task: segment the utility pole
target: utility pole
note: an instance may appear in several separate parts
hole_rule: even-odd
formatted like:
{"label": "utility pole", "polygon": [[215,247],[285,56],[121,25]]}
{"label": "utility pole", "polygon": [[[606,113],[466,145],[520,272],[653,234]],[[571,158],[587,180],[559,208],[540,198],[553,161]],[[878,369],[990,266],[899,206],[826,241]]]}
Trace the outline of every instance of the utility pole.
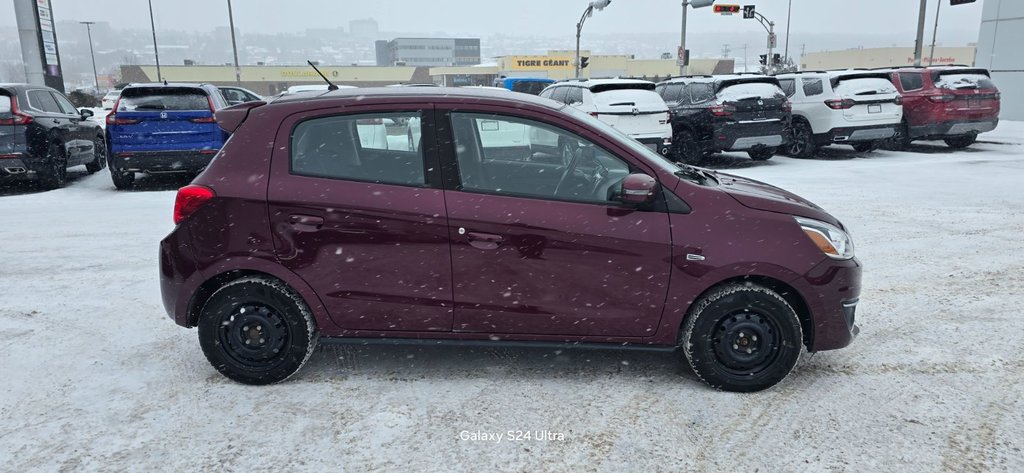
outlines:
{"label": "utility pole", "polygon": [[227,0],[227,3],[229,15],[229,24],[234,60],[236,80],[237,83],[241,83],[239,61],[233,19],[231,0]]}
{"label": "utility pole", "polygon": [[686,46],[685,42],[686,38],[687,18],[687,12],[689,3],[685,0],[682,3],[681,31],[680,50],[681,57],[679,58],[680,66],[680,75],[683,76],[687,75],[686,52]]}
{"label": "utility pole", "polygon": [[743,47],[744,55],[744,62],[743,60],[744,68],[744,72],[748,72],[748,44],[744,43]]}
{"label": "utility pole", "polygon": [[91,25],[96,23],[93,21],[81,21],[80,23],[86,25],[90,49],[90,54],[92,62],[96,92],[99,93],[99,88],[98,77],[93,46],[93,42],[91,36]]}
{"label": "utility pole", "polygon": [[927,0],[920,0],[920,8],[917,35],[915,45],[914,62],[915,66],[921,66],[922,64],[923,43],[924,37],[924,31],[926,18]]}
{"label": "utility pole", "polygon": [[943,2],[940,0],[937,3],[937,7],[936,11],[934,28],[933,33],[933,37],[930,50],[929,65],[930,67],[933,63],[934,59],[935,47],[936,43],[937,31],[939,20],[939,15],[942,3]]}
{"label": "utility pole", "polygon": [[157,46],[157,42],[155,30],[155,23],[153,13],[152,4],[152,0],[148,0],[152,34],[153,42],[157,73],[157,82],[162,81],[162,77]]}
{"label": "utility pole", "polygon": [[729,44],[724,44],[722,48],[722,59],[728,59],[731,52],[732,51]]}

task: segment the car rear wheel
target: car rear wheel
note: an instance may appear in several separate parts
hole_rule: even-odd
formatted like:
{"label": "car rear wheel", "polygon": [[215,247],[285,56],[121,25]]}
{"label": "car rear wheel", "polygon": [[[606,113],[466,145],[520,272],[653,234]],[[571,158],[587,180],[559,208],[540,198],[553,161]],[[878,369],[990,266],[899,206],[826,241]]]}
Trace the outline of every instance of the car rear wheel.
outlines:
{"label": "car rear wheel", "polygon": [[757,161],[764,161],[769,159],[773,157],[777,152],[777,148],[770,147],[768,148],[761,148],[748,151],[748,154],[751,159]]}
{"label": "car rear wheel", "polygon": [[317,345],[319,334],[311,312],[301,297],[283,283],[274,279],[259,277],[245,277],[229,283],[214,292],[202,307],[198,324],[198,333],[201,347],[208,360],[224,376],[243,384],[262,385],[283,381],[298,371],[309,359]]}
{"label": "car rear wheel", "polygon": [[110,171],[113,183],[118,190],[127,190],[133,187],[135,180],[135,173],[128,171],[121,171],[111,168]]}
{"label": "car rear wheel", "polygon": [[703,156],[693,133],[689,130],[682,130],[673,136],[674,160],[678,162],[691,164],[696,162]]}
{"label": "car rear wheel", "polygon": [[751,284],[728,284],[699,299],[684,327],[682,338],[685,357],[690,366],[700,379],[715,389],[737,392],[759,391],[775,385],[787,376],[796,365],[801,353],[803,336],[800,322],[793,308],[777,293],[765,287]]}
{"label": "car rear wheel", "polygon": [[858,152],[862,153],[874,151],[878,149],[879,145],[877,142],[872,141],[870,142],[856,143],[852,145],[853,149]]}
{"label": "car rear wheel", "polygon": [[977,140],[977,135],[971,135],[962,136],[949,138],[944,139],[944,141],[950,148],[957,149],[964,149],[974,144]]}
{"label": "car rear wheel", "polygon": [[93,174],[103,169],[106,165],[106,149],[104,139],[98,135],[94,140],[94,160],[91,162],[86,164],[86,168],[89,174]]}
{"label": "car rear wheel", "polygon": [[46,189],[58,189],[64,187],[66,183],[67,161],[66,153],[62,144],[57,142],[49,144],[47,154],[46,167],[41,174],[41,185]]}
{"label": "car rear wheel", "polygon": [[812,157],[816,154],[818,147],[814,141],[813,137],[813,133],[810,125],[803,121],[795,121],[792,126],[792,140],[787,148],[787,152],[791,157],[804,159]]}
{"label": "car rear wheel", "polygon": [[897,125],[895,131],[894,136],[885,143],[887,149],[895,151],[902,151],[906,150],[911,146],[912,140],[910,137],[909,126],[905,121]]}

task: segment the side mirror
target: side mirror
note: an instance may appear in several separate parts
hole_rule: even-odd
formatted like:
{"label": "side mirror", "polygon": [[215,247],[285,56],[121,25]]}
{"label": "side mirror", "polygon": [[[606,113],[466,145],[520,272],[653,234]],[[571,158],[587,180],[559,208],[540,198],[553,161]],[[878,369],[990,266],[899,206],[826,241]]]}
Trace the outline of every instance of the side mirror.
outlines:
{"label": "side mirror", "polygon": [[619,200],[624,203],[628,204],[637,205],[645,204],[654,198],[658,184],[656,179],[645,174],[639,173],[627,175],[621,185],[621,190],[619,194]]}
{"label": "side mirror", "polygon": [[94,116],[94,112],[92,110],[86,109],[80,109],[79,112],[81,116],[83,119],[87,119]]}

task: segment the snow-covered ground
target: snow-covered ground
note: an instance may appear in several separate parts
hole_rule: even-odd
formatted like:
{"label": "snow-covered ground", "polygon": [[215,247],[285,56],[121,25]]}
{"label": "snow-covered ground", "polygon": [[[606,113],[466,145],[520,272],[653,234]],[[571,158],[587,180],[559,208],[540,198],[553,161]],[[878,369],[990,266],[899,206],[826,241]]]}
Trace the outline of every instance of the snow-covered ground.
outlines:
{"label": "snow-covered ground", "polygon": [[[107,174],[74,173],[68,189],[39,193],[26,186],[0,191],[0,381],[0,471],[115,470],[145,471],[278,470],[292,471],[479,470],[696,471],[1019,471],[1024,468],[1024,316],[1024,251],[1024,123],[1006,122],[971,149],[952,153],[940,144],[920,144],[908,152],[855,153],[846,146],[825,151],[823,159],[802,161],[779,157],[760,164],[732,154],[711,159],[710,165],[786,187],[824,206],[851,227],[865,270],[858,339],[847,349],[807,356],[786,382],[766,392],[743,395],[711,391],[667,354],[500,349],[322,346],[303,371],[287,383],[262,388],[239,385],[218,375],[201,354],[195,331],[176,327],[162,310],[157,283],[157,243],[170,229],[174,190],[184,182],[143,178],[135,192],[115,192]],[[543,440],[510,440],[508,431],[550,432]],[[504,433],[500,441],[465,439],[479,433]]]}

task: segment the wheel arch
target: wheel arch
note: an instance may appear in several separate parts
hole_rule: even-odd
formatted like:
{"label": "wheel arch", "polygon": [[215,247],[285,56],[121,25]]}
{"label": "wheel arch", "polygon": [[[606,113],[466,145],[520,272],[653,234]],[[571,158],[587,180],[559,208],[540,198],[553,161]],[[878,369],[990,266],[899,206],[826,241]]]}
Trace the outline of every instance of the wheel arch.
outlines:
{"label": "wheel arch", "polygon": [[783,281],[769,276],[751,275],[745,275],[728,278],[710,286],[693,299],[694,303],[690,305],[677,330],[677,345],[684,343],[682,332],[697,306],[697,302],[716,290],[726,285],[733,284],[751,284],[763,286],[779,294],[795,311],[800,322],[803,333],[803,342],[806,347],[813,347],[814,333],[814,325],[811,318],[810,310],[803,296],[792,286]]}
{"label": "wheel arch", "polygon": [[189,300],[186,312],[186,327],[193,327],[197,326],[201,310],[210,297],[220,288],[232,282],[243,278],[256,276],[271,279],[278,281],[296,293],[305,303],[314,316],[314,321],[318,329],[323,329],[324,321],[330,320],[318,298],[308,287],[296,287],[289,281],[268,272],[252,269],[232,269],[220,273],[202,282],[196,289]]}

